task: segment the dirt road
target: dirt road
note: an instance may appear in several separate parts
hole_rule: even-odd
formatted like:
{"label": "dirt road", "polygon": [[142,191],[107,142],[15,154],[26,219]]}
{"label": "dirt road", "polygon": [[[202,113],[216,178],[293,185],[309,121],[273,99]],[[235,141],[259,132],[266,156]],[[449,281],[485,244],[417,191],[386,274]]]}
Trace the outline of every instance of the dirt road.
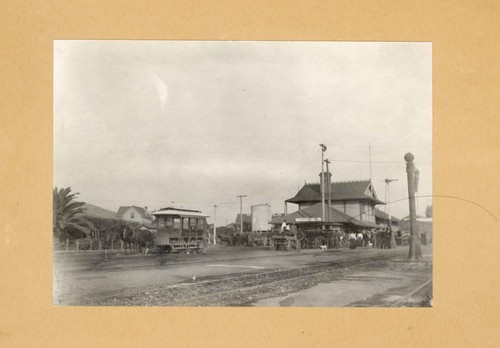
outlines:
{"label": "dirt road", "polygon": [[[206,254],[169,254],[167,263],[161,267],[156,256],[110,254],[109,259],[105,260],[102,253],[60,253],[54,255],[54,303],[65,305],[169,305],[167,300],[159,301],[159,290],[179,285],[198,285],[198,291],[204,291],[208,288],[204,282],[213,280],[265,274],[283,274],[286,270],[292,279],[295,271],[308,267],[325,265],[329,270],[335,268],[336,263],[367,258],[373,259],[389,256],[403,259],[407,252],[407,248],[399,248],[388,250],[366,248],[319,251],[321,250],[304,250],[298,253],[267,250],[263,248],[253,248],[213,247],[208,249]],[[340,306],[350,305],[363,306],[381,305],[376,300],[377,296],[398,288],[403,292],[414,287],[422,280],[430,278],[429,270],[409,273],[388,269],[384,263],[381,270],[360,269],[356,275],[341,279],[326,278],[317,280],[321,284],[315,284],[314,279],[299,287],[291,280],[287,291],[287,295],[273,292],[273,288],[258,290],[243,303],[241,294],[233,299],[237,303],[218,302],[213,299],[206,303],[188,300],[179,305],[244,305],[267,306]],[[247,277],[245,287],[252,285],[255,277]],[[183,295],[182,291],[175,294],[182,299]],[[189,294],[188,288],[184,287],[184,293]],[[191,293],[193,299],[199,293]],[[164,291],[161,296],[168,297]]]}

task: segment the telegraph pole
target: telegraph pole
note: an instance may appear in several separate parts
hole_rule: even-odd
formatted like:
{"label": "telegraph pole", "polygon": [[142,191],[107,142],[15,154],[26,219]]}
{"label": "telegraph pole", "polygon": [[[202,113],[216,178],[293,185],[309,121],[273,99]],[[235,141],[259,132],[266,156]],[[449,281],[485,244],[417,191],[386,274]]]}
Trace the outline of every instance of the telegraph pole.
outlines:
{"label": "telegraph pole", "polygon": [[[328,222],[331,222],[331,184],[329,181],[327,184],[328,203],[328,209],[327,218]],[[327,159],[324,161],[326,164],[327,178],[330,178],[329,165],[331,162]]]}
{"label": "telegraph pole", "polygon": [[370,171],[370,183],[372,180],[372,167],[371,152],[371,144],[369,144],[369,161],[370,167],[369,165]]}
{"label": "telegraph pole", "polygon": [[[319,144],[322,149],[321,156],[322,154],[321,163],[321,184],[320,184],[322,199],[322,220],[324,223],[325,219],[325,203],[324,180],[324,153],[326,150],[327,149],[325,145],[323,144]],[[323,227],[324,229],[324,224]]]}
{"label": "telegraph pole", "polygon": [[214,239],[213,244],[216,245],[216,211],[217,205],[214,204],[214,224],[213,231]]}
{"label": "telegraph pole", "polygon": [[404,157],[406,164],[406,168],[408,184],[408,196],[409,200],[410,220],[410,241],[408,259],[412,261],[420,260],[422,256],[420,245],[420,241],[416,229],[416,218],[415,195],[415,181],[414,174],[416,170],[413,161],[414,157],[411,153],[407,153]]}
{"label": "telegraph pole", "polygon": [[390,204],[390,186],[389,184],[394,181],[398,181],[398,179],[387,179],[386,177],[385,181],[386,185],[386,195],[385,204],[386,202],[384,209],[385,207],[385,211],[389,216],[389,227],[392,231],[391,217],[392,218],[390,214],[390,205],[388,208],[388,201]]}
{"label": "telegraph pole", "polygon": [[237,195],[239,196],[235,196],[240,198],[240,234],[244,233],[243,232],[243,223],[242,206],[242,200],[244,197],[248,197],[245,195]]}
{"label": "telegraph pole", "polygon": [[386,186],[386,190],[385,207],[384,206],[386,214],[388,214],[388,226],[390,233],[391,237],[391,241],[390,242],[392,248],[395,244],[395,237],[393,233],[392,232],[392,217],[390,211],[390,183],[394,181],[398,181],[398,179],[389,179],[385,178]]}

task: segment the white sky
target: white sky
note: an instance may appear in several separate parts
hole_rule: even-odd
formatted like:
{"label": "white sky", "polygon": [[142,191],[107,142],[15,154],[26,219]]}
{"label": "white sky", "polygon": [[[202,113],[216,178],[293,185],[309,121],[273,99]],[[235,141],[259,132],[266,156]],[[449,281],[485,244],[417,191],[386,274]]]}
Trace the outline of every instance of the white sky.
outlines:
{"label": "white sky", "polygon": [[[380,200],[384,200],[385,178],[400,179],[390,185],[390,201],[407,198],[404,153],[413,152],[420,173],[419,196],[432,195],[432,48],[430,43],[266,42],[194,41],[55,41],[54,46],[54,186],[71,188],[80,194],[80,200],[115,211],[122,205],[147,206],[151,209],[172,206],[199,209],[212,216],[213,205],[217,204],[217,226],[233,222],[240,208],[237,195],[244,194],[243,213],[249,213],[252,204],[270,203],[273,214],[283,212],[283,201],[294,196],[305,181],[318,182],[321,169],[321,142],[327,145],[326,157],[332,161],[333,181],[361,180],[370,178],[369,143],[372,155],[372,180]],[[408,201],[390,204],[391,214],[400,218],[408,215]],[[424,214],[426,205],[432,204],[431,198],[421,197],[418,201],[418,214]],[[296,210],[296,205],[288,204],[288,212]]]}

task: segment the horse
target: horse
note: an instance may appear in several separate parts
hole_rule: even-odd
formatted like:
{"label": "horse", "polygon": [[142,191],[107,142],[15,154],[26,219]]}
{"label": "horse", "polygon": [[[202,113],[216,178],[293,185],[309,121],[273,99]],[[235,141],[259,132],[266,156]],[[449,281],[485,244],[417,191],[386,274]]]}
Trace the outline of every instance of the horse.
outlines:
{"label": "horse", "polygon": [[125,251],[126,253],[128,248],[131,254],[137,252],[142,254],[143,248],[146,248],[146,253],[148,253],[150,248],[154,245],[154,237],[150,231],[142,230],[137,228],[133,229],[129,227],[124,227],[120,232],[120,237],[124,243]]}
{"label": "horse", "polygon": [[112,246],[113,241],[115,240],[118,235],[118,233],[115,229],[111,228],[112,229],[105,229],[100,231],[99,236],[100,241],[103,242],[105,259],[108,260],[108,251]]}
{"label": "horse", "polygon": [[133,244],[135,247],[136,241],[135,234],[133,229],[126,227],[122,228],[124,229],[120,229],[119,234],[120,239],[124,242],[124,245],[125,253],[127,253],[127,249],[129,249],[131,254],[135,252],[134,251]]}

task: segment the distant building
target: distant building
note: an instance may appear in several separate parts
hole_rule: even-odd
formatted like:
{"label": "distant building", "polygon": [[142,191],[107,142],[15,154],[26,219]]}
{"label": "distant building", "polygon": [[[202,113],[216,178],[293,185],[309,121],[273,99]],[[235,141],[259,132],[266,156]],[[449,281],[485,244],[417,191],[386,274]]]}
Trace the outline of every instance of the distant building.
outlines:
{"label": "distant building", "polygon": [[116,214],[116,218],[132,222],[136,222],[140,224],[144,224],[151,225],[153,218],[148,212],[147,207],[142,208],[137,206],[121,206]]}
{"label": "distant building", "polygon": [[[331,183],[331,172],[329,178],[325,172],[325,181],[330,187],[330,197],[331,207],[360,221],[365,222],[372,227],[376,227],[375,206],[384,203],[378,199],[376,192],[370,180],[355,181],[337,182]],[[284,203],[293,203],[299,205],[299,210],[312,206],[322,201],[321,187],[321,183],[306,183],[293,198],[287,199]],[[327,205],[328,195],[327,187],[325,187],[325,206]]]}
{"label": "distant building", "polygon": [[[425,233],[427,241],[432,242],[432,218],[417,216],[416,221],[416,227],[415,225],[416,230],[415,232],[420,235]],[[410,219],[408,215],[407,217],[401,219],[399,223],[399,227],[402,231],[406,232],[410,232]]]}

